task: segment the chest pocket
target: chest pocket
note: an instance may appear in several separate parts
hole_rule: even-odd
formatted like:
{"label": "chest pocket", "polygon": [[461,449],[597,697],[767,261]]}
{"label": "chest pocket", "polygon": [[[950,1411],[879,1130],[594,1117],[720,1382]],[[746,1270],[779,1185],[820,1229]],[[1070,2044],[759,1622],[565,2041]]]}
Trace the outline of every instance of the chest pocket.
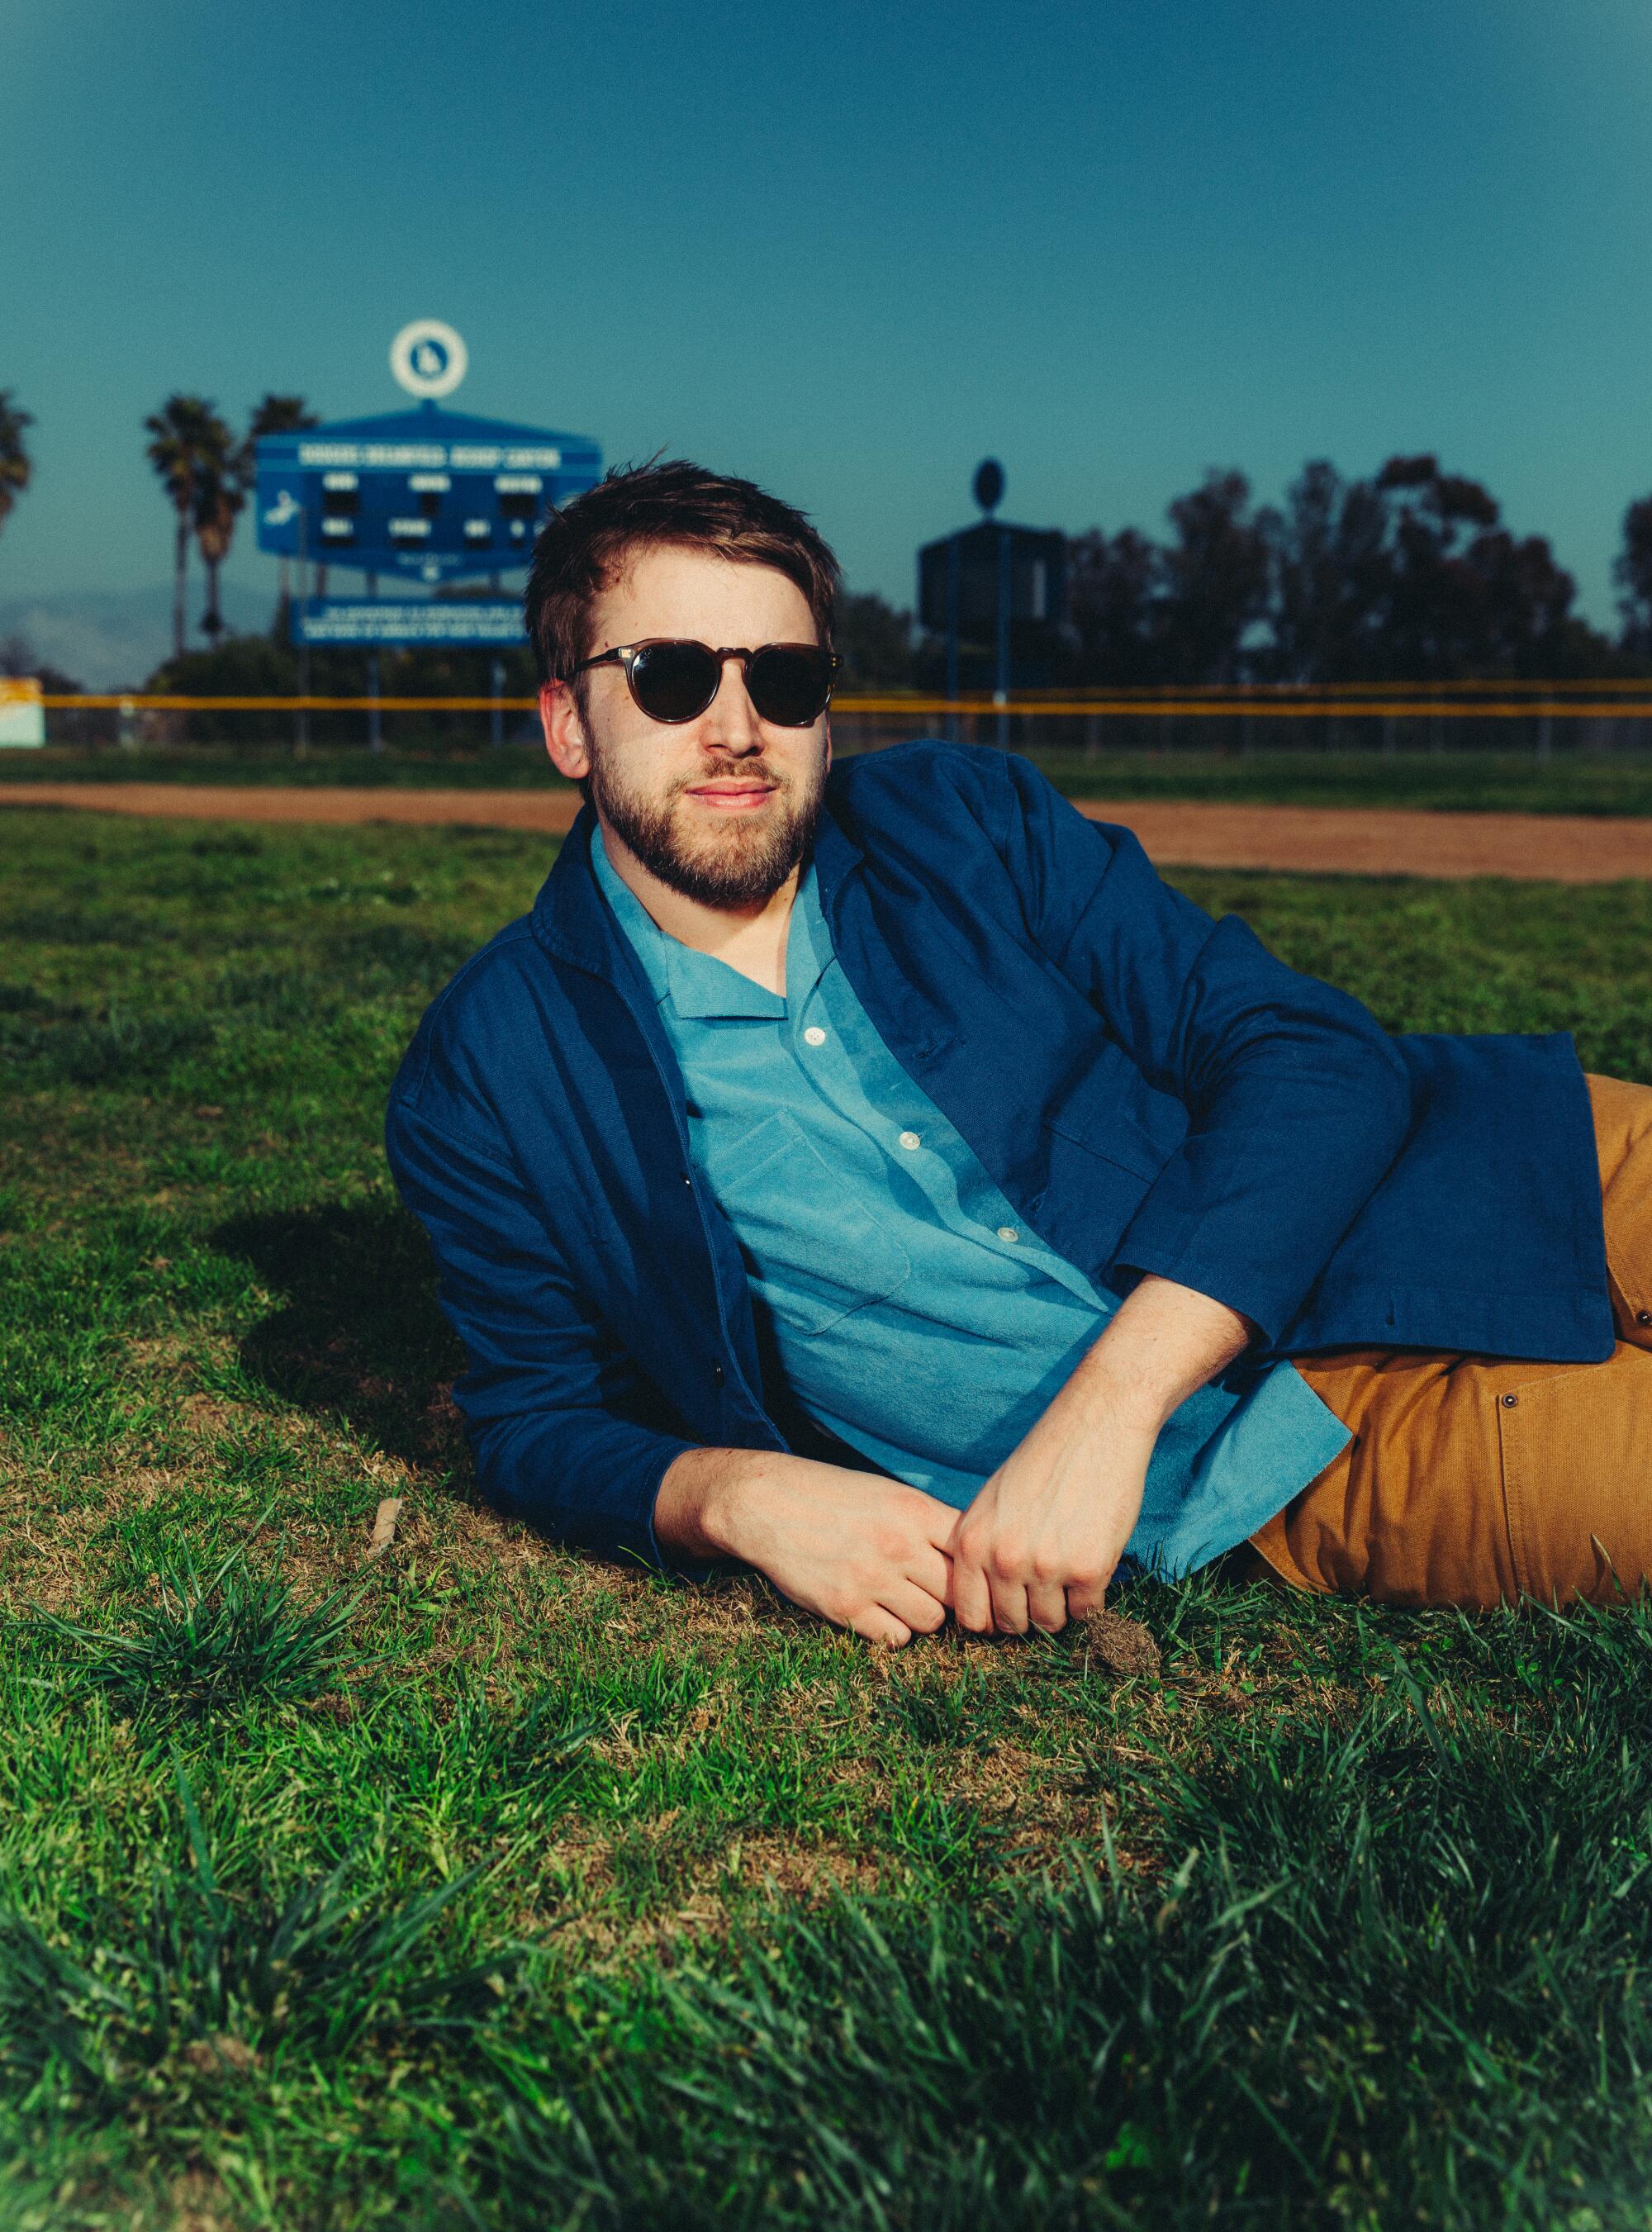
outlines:
{"label": "chest pocket", "polygon": [[911,1275],[911,1259],[883,1219],[861,1200],[853,1182],[833,1170],[792,1116],[781,1111],[766,1119],[707,1164],[712,1191],[732,1224],[748,1263],[754,1294],[782,1324],[807,1336],[819,1335],[856,1309],[891,1296]]}

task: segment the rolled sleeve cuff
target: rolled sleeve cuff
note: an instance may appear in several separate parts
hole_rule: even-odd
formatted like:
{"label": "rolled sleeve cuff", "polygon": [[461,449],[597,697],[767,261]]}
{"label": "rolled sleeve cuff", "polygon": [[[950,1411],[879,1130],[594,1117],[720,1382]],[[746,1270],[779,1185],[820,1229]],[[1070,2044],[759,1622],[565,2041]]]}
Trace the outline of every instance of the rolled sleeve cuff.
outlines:
{"label": "rolled sleeve cuff", "polygon": [[[575,1463],[556,1469],[547,1451],[502,1450],[487,1432],[472,1437],[478,1476],[484,1491],[507,1515],[567,1542],[683,1579],[700,1580],[718,1569],[716,1564],[690,1559],[666,1548],[655,1532],[654,1513],[661,1483],[676,1458],[700,1444],[651,1428],[605,1418],[593,1439],[596,1445],[580,1453]],[[599,1474],[601,1485],[584,1493],[586,1473]]]}
{"label": "rolled sleeve cuff", "polygon": [[1268,1280],[1260,1267],[1215,1261],[1131,1238],[1121,1249],[1110,1269],[1110,1282],[1120,1275],[1156,1275],[1197,1292],[1234,1311],[1256,1327],[1262,1346],[1272,1346],[1299,1307],[1301,1296]]}

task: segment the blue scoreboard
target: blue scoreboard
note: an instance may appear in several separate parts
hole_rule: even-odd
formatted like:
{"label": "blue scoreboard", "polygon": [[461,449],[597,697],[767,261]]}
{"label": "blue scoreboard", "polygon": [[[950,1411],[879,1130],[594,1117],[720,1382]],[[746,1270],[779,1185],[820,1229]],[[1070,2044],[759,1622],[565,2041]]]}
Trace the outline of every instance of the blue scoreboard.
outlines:
{"label": "blue scoreboard", "polygon": [[548,507],[594,485],[602,472],[599,450],[588,438],[445,411],[430,401],[411,411],[328,423],[300,431],[263,438],[256,445],[257,540],[260,548],[279,556],[405,577],[431,586],[527,565],[538,523]]}
{"label": "blue scoreboard", "polygon": [[[411,595],[377,596],[380,574],[431,588],[528,566],[538,527],[549,508],[593,486],[601,477],[601,452],[589,438],[448,411],[428,399],[413,410],[334,422],[260,439],[256,445],[256,535],[262,550],[299,563],[300,590],[290,608],[293,639],[306,644],[504,646],[522,640],[521,608],[514,603]],[[318,599],[308,594],[305,569],[352,568],[367,575],[366,601]],[[396,375],[418,393],[422,367],[417,354]],[[444,365],[425,384],[444,393],[457,376]],[[462,354],[457,336],[434,326]]]}

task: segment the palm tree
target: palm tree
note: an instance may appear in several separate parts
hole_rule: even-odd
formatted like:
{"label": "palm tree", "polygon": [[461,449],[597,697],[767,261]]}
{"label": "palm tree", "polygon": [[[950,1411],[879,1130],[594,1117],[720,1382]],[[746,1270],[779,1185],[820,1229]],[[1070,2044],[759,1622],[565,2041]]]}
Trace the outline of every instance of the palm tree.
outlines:
{"label": "palm tree", "polygon": [[33,468],[24,442],[24,430],[33,423],[31,415],[12,403],[12,390],[0,390],[0,526],[3,524],[16,499],[29,485]]}
{"label": "palm tree", "polygon": [[185,649],[185,591],[189,538],[214,475],[228,475],[235,446],[233,435],[212,403],[198,397],[175,393],[143,423],[151,438],[146,453],[162,483],[176,513],[174,553],[174,654],[181,658]]}
{"label": "palm tree", "polygon": [[207,607],[201,622],[202,630],[215,645],[224,626],[220,608],[219,574],[232,542],[236,522],[246,502],[247,484],[240,468],[239,453],[230,447],[224,458],[207,461],[198,480],[194,511],[196,535],[207,577]]}
{"label": "palm tree", "polygon": [[[301,431],[321,423],[301,396],[268,393],[250,413],[248,435],[240,452],[240,475],[243,487],[251,488],[256,477],[256,444],[262,437]],[[279,561],[279,608],[284,615],[289,603],[288,561],[283,555]]]}
{"label": "palm tree", "polygon": [[321,423],[302,396],[268,393],[250,413],[248,440],[253,444],[262,437],[304,431]]}

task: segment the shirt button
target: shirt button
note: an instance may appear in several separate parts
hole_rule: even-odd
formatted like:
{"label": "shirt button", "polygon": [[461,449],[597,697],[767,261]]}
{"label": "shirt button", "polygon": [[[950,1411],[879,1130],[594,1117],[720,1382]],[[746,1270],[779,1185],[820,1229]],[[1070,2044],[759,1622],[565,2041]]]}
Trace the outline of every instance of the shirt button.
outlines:
{"label": "shirt button", "polygon": [[824,1043],[827,1035],[825,1029],[818,1026],[810,1026],[803,1032],[805,1042],[813,1047],[817,1047]]}
{"label": "shirt button", "polygon": [[1636,1312],[1636,1321],[1639,1325],[1652,1327],[1652,1311],[1645,1310],[1641,1310]]}
{"label": "shirt button", "polygon": [[902,1148],[908,1151],[915,1151],[921,1146],[921,1136],[912,1131],[903,1131],[899,1135],[899,1144]]}
{"label": "shirt button", "polygon": [[1007,1243],[1015,1243],[1019,1241],[1019,1230],[1012,1225],[1001,1225],[997,1229],[997,1236],[1001,1241]]}

